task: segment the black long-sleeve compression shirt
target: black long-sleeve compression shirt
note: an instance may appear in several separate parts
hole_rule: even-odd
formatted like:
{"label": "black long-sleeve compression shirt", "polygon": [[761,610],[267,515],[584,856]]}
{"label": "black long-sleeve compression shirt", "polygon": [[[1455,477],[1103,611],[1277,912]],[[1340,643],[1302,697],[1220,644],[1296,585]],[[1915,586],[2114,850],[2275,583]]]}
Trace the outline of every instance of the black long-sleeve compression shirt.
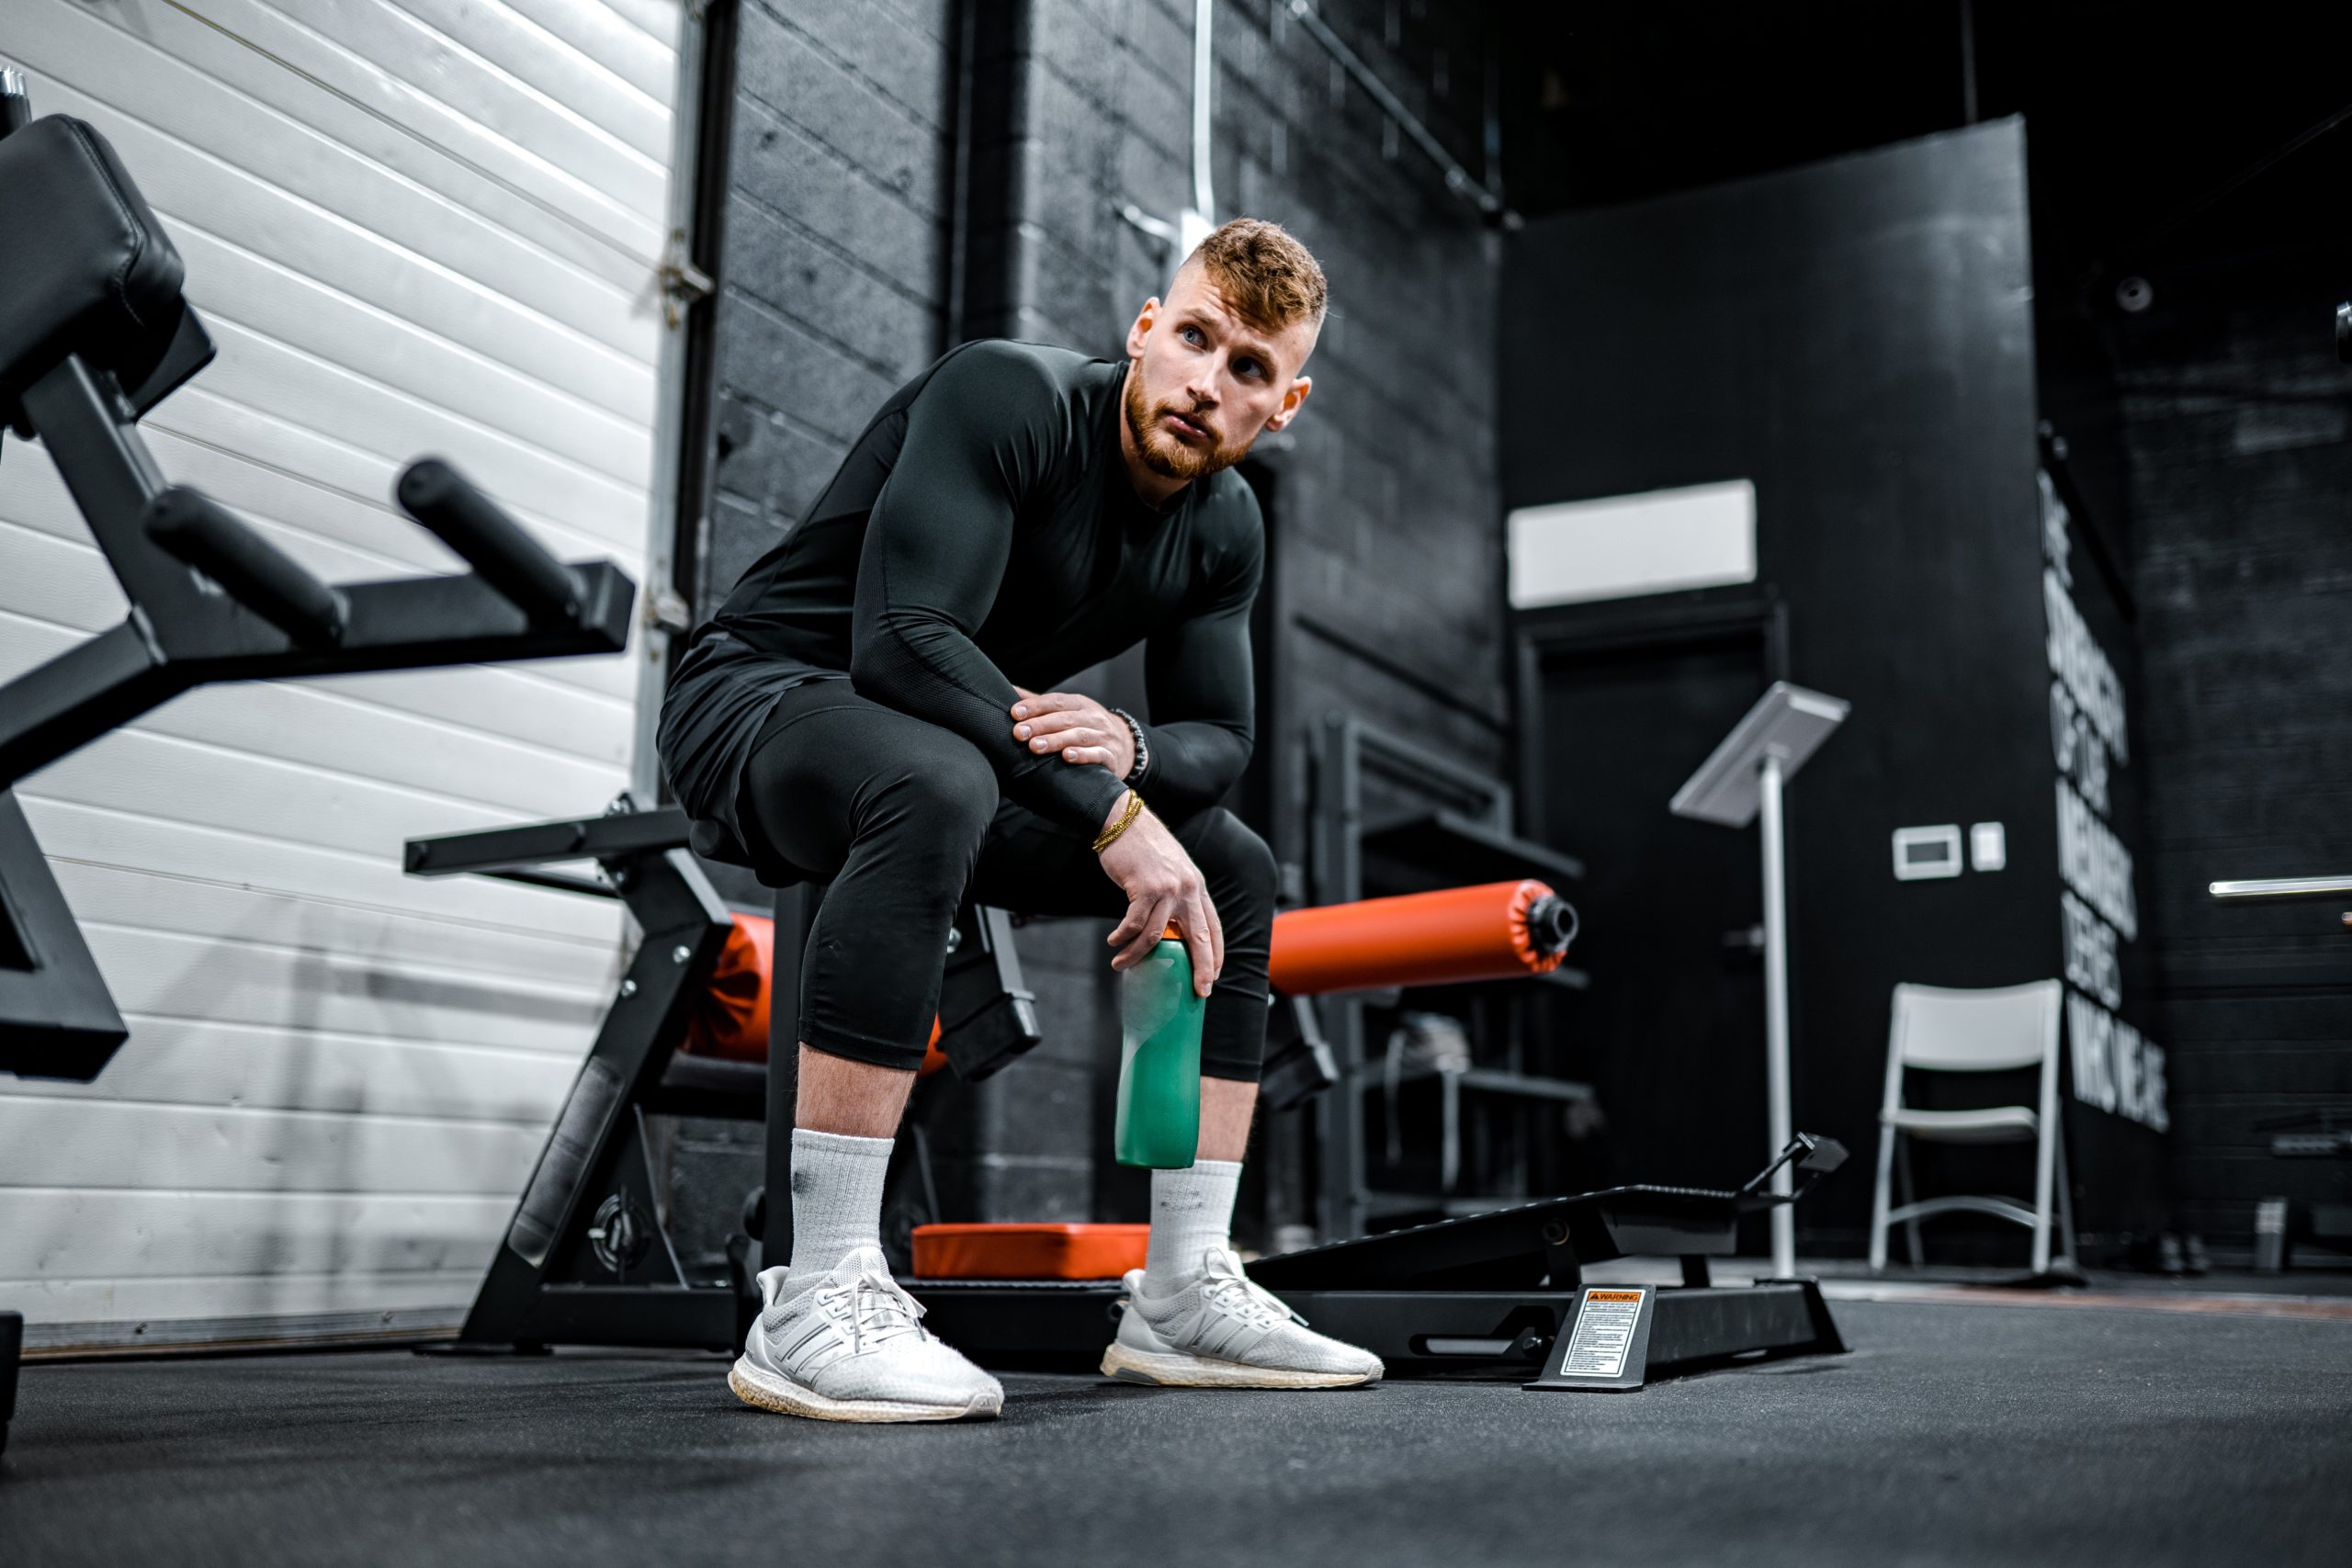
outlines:
{"label": "black long-sleeve compression shirt", "polygon": [[1135,495],[1117,440],[1125,366],[1037,345],[991,340],[956,349],[891,397],[863,433],[801,525],[752,566],[679,662],[664,708],[661,747],[673,784],[692,813],[736,828],[733,795],[751,747],[777,694],[805,680],[848,677],[861,694],[965,736],[991,761],[1007,796],[1071,829],[1098,829],[1125,786],[1105,769],[1034,754],[1011,733],[1015,684],[1041,692],[1142,640],[1146,646],[1149,763],[1136,788],[1169,814],[1214,803],[1238,780],[1251,750],[1252,690],[1248,621],[1262,570],[1262,524],[1254,495],[1229,469],[1189,485],[1161,512]]}

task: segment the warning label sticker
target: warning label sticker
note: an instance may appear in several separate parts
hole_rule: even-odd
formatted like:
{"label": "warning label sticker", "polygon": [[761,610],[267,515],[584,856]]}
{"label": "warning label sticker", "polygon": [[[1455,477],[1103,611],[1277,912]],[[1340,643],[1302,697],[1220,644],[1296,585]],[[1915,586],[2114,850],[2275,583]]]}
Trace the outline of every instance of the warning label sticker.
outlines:
{"label": "warning label sticker", "polygon": [[1610,1379],[1622,1376],[1645,1292],[1638,1290],[1591,1289],[1585,1292],[1567,1351],[1558,1371],[1560,1376]]}

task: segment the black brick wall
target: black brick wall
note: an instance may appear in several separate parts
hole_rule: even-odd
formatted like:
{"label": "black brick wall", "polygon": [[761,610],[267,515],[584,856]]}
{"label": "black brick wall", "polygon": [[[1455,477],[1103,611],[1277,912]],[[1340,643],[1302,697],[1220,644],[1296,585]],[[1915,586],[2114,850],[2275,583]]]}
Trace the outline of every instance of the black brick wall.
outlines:
{"label": "black brick wall", "polygon": [[[1135,310],[1163,283],[1172,260],[1118,214],[1126,202],[1170,220],[1190,197],[1190,0],[741,0],[718,311],[709,502],[697,543],[696,611],[706,612],[801,513],[879,400],[960,335],[1013,335],[1114,356]],[[1282,220],[1317,252],[1334,288],[1308,417],[1260,456],[1278,494],[1266,642],[1282,700],[1261,722],[1262,827],[1283,859],[1302,862],[1305,739],[1326,711],[1340,706],[1502,770],[1501,548],[1492,431],[1496,242],[1408,142],[1391,152],[1382,116],[1274,0],[1235,0],[1216,6],[1216,184],[1219,219],[1244,213]],[[1129,1218],[1144,1190],[1107,1169],[1107,1087],[1117,1065],[1115,998],[1092,922],[1036,922],[1019,938],[1051,1039],[1015,1069],[976,1088],[927,1084],[920,1107],[953,1218]],[[1322,12],[1467,165],[1478,166],[1482,26],[1475,10],[1392,0],[1341,0]],[[1131,658],[1074,682],[1140,705],[1139,661]],[[1349,640],[1383,649],[1428,681],[1401,682],[1344,649]],[[1300,1124],[1289,1117],[1270,1131],[1275,1156],[1296,1162]],[[1252,1214],[1244,1230],[1299,1216]]]}
{"label": "black brick wall", "polygon": [[[951,201],[954,6],[948,0],[734,0],[733,96],[729,103],[723,207],[707,447],[686,458],[702,466],[707,499],[685,552],[695,570],[686,588],[697,618],[712,610],[749,564],[776,542],[809,504],[879,400],[944,347],[946,222]],[[665,1147],[673,1233],[691,1267],[718,1270],[743,1195],[764,1180],[763,1128],[684,1118]],[[764,909],[769,897],[746,871],[709,865],[721,894],[743,909]]]}
{"label": "black brick wall", "polygon": [[2142,714],[2148,811],[2143,896],[2160,934],[2161,1036],[2170,1054],[2175,1195],[2183,1215],[2226,1258],[2249,1247],[2257,1199],[2341,1200],[2345,1180],[2338,1161],[2270,1159],[2258,1121],[2327,1108],[2352,1111],[2352,945],[2332,904],[2298,904],[2266,909],[2216,907],[2204,891],[2211,879],[2329,874],[2352,863],[2352,396],[2329,343],[2331,309],[2352,277],[2352,254],[2263,257],[2157,275],[2155,308],[2119,328],[2118,354],[2142,631]]}
{"label": "black brick wall", "polygon": [[[1352,85],[1335,90],[1331,59],[1272,3],[1217,6],[1214,174],[1220,218],[1245,212],[1283,221],[1317,253],[1331,280],[1334,307],[1311,369],[1317,390],[1290,440],[1261,443],[1261,460],[1277,477],[1275,659],[1285,708],[1261,744],[1293,745],[1324,709],[1338,705],[1458,747],[1477,765],[1500,767],[1503,742],[1491,718],[1501,710],[1500,549],[1492,429],[1495,243],[1417,152],[1385,155],[1381,116]],[[977,117],[996,133],[976,148],[975,252],[995,234],[1003,269],[975,254],[971,325],[1115,355],[1136,307],[1162,285],[1170,263],[1159,245],[1117,216],[1125,202],[1170,220],[1189,197],[1189,71],[1192,6],[1182,0],[1034,0],[988,42]],[[1442,31],[1466,24],[1441,6],[1327,6],[1329,20],[1471,162],[1479,105],[1450,66],[1453,97],[1432,96],[1437,57],[1475,60],[1477,43]],[[1391,650],[1461,697],[1443,705],[1297,630],[1301,615]],[[1295,813],[1283,809],[1268,825],[1284,859],[1305,853]]]}
{"label": "black brick wall", "polygon": [[952,154],[949,0],[741,0],[723,254],[720,258],[709,512],[699,540],[695,610],[706,612],[805,509],[879,401],[942,350],[945,281],[943,247]]}

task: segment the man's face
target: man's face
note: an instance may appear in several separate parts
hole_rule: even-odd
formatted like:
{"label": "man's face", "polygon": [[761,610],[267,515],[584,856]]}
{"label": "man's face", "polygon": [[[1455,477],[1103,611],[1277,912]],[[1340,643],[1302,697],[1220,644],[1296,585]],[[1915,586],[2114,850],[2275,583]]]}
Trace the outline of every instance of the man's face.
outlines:
{"label": "man's face", "polygon": [[1148,301],[1130,332],[1127,347],[1132,362],[1125,391],[1125,412],[1131,450],[1154,475],[1182,482],[1204,477],[1240,460],[1261,432],[1280,430],[1292,420],[1312,387],[1299,373],[1314,345],[1317,329],[1301,321],[1273,333],[1234,311],[1203,267],[1193,264],[1181,270],[1165,300]]}

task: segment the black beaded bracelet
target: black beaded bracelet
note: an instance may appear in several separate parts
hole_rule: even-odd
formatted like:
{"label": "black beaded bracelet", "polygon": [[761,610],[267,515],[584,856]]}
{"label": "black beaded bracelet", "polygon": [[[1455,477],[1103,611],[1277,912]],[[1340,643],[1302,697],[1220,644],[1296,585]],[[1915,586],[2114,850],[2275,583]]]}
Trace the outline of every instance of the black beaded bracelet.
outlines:
{"label": "black beaded bracelet", "polygon": [[1135,743],[1135,761],[1122,782],[1133,786],[1142,778],[1148,765],[1149,758],[1148,745],[1140,724],[1132,715],[1120,708],[1112,708],[1112,712],[1124,721],[1129,728]]}

